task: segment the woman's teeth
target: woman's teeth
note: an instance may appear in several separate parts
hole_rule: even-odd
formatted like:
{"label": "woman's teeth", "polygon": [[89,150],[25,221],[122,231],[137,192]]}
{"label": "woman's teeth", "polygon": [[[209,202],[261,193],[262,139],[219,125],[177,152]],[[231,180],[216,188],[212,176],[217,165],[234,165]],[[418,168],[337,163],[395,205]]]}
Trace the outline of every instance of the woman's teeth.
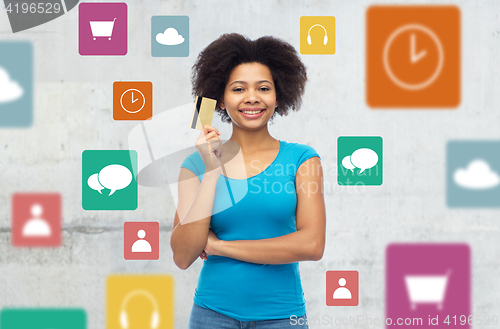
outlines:
{"label": "woman's teeth", "polygon": [[261,112],[264,110],[260,110],[258,111],[242,111],[243,113],[248,114],[256,114]]}

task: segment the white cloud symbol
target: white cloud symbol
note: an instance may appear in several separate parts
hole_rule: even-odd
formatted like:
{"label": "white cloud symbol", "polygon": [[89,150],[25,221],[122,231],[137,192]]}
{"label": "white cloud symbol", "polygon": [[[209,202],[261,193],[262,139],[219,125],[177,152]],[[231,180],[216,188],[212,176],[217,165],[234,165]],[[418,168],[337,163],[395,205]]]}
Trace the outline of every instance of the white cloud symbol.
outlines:
{"label": "white cloud symbol", "polygon": [[492,188],[500,184],[500,177],[496,172],[492,171],[489,165],[486,161],[480,159],[476,159],[469,163],[468,167],[465,169],[457,169],[454,174],[454,180],[456,184],[462,187],[472,189],[485,189]]}
{"label": "white cloud symbol", "polygon": [[0,66],[0,103],[13,101],[19,98],[23,95],[23,90],[17,82],[9,80],[11,79],[7,71]]}
{"label": "white cloud symbol", "polygon": [[166,45],[177,45],[183,43],[185,40],[182,36],[178,34],[178,31],[174,28],[168,28],[163,32],[165,33],[158,33],[156,36],[156,41],[161,44]]}

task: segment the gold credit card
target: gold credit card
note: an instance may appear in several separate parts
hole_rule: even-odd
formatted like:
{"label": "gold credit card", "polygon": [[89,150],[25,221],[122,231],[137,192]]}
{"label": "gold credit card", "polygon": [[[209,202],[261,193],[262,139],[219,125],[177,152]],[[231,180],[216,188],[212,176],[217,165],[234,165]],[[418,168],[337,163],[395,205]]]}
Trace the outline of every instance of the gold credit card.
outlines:
{"label": "gold credit card", "polygon": [[193,129],[202,130],[203,125],[212,125],[212,121],[217,102],[216,100],[204,97],[196,96],[194,108],[190,127]]}

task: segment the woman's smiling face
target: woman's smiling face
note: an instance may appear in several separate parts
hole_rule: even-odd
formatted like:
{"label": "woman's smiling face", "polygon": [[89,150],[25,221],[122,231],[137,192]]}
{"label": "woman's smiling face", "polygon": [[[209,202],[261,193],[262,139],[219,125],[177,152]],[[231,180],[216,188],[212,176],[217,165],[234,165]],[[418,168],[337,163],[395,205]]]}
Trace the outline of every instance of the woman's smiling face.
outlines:
{"label": "woman's smiling face", "polygon": [[[270,71],[268,67],[262,64],[253,62],[241,64],[234,68],[230,75],[228,82],[225,89],[223,98],[220,103],[220,107],[226,110],[233,123],[243,128],[252,129],[257,129],[265,125],[273,115],[274,111],[278,104],[274,82]],[[261,112],[255,114],[258,110]]]}

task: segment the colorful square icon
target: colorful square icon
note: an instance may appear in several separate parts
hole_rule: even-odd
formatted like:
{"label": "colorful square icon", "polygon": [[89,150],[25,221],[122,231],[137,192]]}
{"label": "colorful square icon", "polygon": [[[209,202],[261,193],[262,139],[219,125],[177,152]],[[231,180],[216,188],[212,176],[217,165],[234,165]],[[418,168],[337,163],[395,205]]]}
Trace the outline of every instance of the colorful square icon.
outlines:
{"label": "colorful square icon", "polygon": [[0,41],[0,127],[26,127],[32,125],[33,115],[33,48],[31,42],[21,41]]}
{"label": "colorful square icon", "polygon": [[449,141],[447,145],[446,178],[446,199],[448,207],[475,207],[496,208],[500,207],[500,141],[457,141]]}
{"label": "colorful square icon", "polygon": [[137,168],[137,152],[133,150],[85,150],[82,155],[82,207],[86,210],[133,210],[137,209],[138,203],[138,189],[134,167]]}
{"label": "colorful square icon", "polygon": [[86,2],[79,5],[79,51],[80,55],[127,55],[127,4],[118,2],[112,3],[106,3]]}
{"label": "colorful square icon", "polygon": [[107,277],[106,290],[106,329],[139,328],[170,329],[174,329],[174,284],[173,277],[168,275],[112,275]]}
{"label": "colorful square icon", "polygon": [[124,225],[124,258],[127,260],[159,260],[159,222],[126,222]]}
{"label": "colorful square icon", "polygon": [[381,137],[375,136],[344,136],[338,138],[338,155],[337,159],[338,163],[338,178],[337,180],[339,185],[382,185],[383,181],[383,158],[382,147],[383,141]]}
{"label": "colorful square icon", "polygon": [[359,276],[358,271],[326,271],[326,306],[357,306],[359,303]]}
{"label": "colorful square icon", "polygon": [[189,57],[189,16],[152,16],[151,21],[151,52],[153,57]]}
{"label": "colorful square icon", "polygon": [[421,328],[471,328],[468,323],[453,322],[452,316],[464,315],[467,319],[471,313],[470,305],[471,301],[471,258],[469,245],[460,243],[412,243],[404,244],[395,243],[389,245],[386,250],[386,319],[392,319],[393,323],[386,323],[386,327],[390,328],[396,324],[397,319],[413,319],[412,325]]}
{"label": "colorful square icon", "polygon": [[145,82],[113,82],[113,116],[114,120],[148,120],[152,118],[153,114],[153,86],[151,82]]}
{"label": "colorful square icon", "polygon": [[331,54],[335,54],[336,48],[336,37],[335,16],[302,16],[300,19],[300,54],[314,54],[318,55]]}
{"label": "colorful square icon", "polygon": [[18,247],[31,247],[35,246],[42,247],[55,247],[61,245],[61,224],[62,220],[61,211],[61,195],[57,193],[15,193],[12,197],[12,245]]}
{"label": "colorful square icon", "polygon": [[0,327],[3,329],[34,329],[57,328],[86,329],[87,327],[87,319],[85,311],[83,309],[71,308],[5,308],[0,311]]}
{"label": "colorful square icon", "polygon": [[403,107],[410,108],[420,107],[424,108],[457,107],[460,102],[460,11],[457,6],[427,6],[423,5],[415,6],[391,6],[375,5],[368,8],[366,21],[366,45],[367,49],[366,66],[367,102],[369,106],[377,108]]}

